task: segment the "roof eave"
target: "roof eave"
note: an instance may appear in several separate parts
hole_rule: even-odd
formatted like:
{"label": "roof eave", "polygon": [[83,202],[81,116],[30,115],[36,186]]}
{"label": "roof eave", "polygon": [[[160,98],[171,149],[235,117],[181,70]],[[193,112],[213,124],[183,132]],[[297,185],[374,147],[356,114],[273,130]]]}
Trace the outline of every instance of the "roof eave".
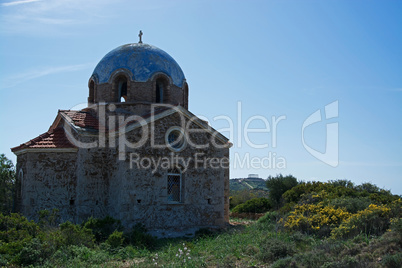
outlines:
{"label": "roof eave", "polygon": [[17,156],[27,153],[76,153],[78,150],[78,148],[74,147],[76,148],[25,148],[14,150],[12,150],[16,148],[17,147],[11,149],[11,151]]}

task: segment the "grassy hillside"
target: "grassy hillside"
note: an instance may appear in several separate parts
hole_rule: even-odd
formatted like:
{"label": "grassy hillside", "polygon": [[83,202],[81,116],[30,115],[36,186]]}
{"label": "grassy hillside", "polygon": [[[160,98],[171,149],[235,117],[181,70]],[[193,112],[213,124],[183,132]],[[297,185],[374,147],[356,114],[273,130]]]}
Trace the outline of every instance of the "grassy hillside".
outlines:
{"label": "grassy hillside", "polygon": [[231,179],[230,182],[230,190],[233,191],[237,191],[255,189],[264,190],[268,190],[266,186],[266,182],[264,179],[258,178],[244,178],[242,179]]}

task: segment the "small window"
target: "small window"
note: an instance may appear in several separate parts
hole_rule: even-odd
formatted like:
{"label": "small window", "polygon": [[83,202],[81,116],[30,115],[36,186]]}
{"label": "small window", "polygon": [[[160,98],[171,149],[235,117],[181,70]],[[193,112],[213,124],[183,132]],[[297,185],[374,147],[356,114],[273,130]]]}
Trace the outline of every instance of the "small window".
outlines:
{"label": "small window", "polygon": [[156,83],[156,103],[163,103],[163,84],[162,82],[158,80]]}
{"label": "small window", "polygon": [[169,202],[178,203],[182,202],[182,182],[181,173],[179,169],[175,168],[175,169],[169,171],[167,179],[167,188],[168,200]]}
{"label": "small window", "polygon": [[166,103],[168,99],[168,82],[164,77],[161,77],[156,80],[155,91],[155,102],[158,103]]}
{"label": "small window", "polygon": [[122,102],[126,102],[127,100],[127,82],[123,80],[119,81],[118,90],[119,88],[119,101]]}
{"label": "small window", "polygon": [[177,152],[182,150],[184,147],[186,143],[185,133],[184,132],[181,128],[177,127],[173,127],[167,131],[165,138],[167,146],[172,150]]}
{"label": "small window", "polygon": [[129,86],[126,76],[122,75],[120,75],[114,79],[113,85],[113,89],[116,95],[115,96],[115,101],[118,102],[124,102],[128,101],[127,95],[128,93],[128,84]]}

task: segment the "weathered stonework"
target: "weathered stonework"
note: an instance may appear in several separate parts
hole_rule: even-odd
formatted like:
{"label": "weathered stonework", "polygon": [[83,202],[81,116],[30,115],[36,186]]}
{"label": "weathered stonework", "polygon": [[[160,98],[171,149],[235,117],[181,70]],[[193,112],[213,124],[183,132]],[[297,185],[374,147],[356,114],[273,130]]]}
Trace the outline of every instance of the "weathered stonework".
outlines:
{"label": "weathered stonework", "polygon": [[[155,235],[166,236],[174,233],[179,234],[205,227],[222,227],[229,219],[229,152],[230,144],[227,139],[188,111],[188,86],[184,79],[180,87],[173,83],[169,73],[162,73],[156,69],[154,75],[149,74],[149,81],[134,81],[129,70],[122,69],[121,73],[112,77],[105,83],[98,84],[97,76],[103,72],[98,66],[89,83],[89,108],[79,111],[60,111],[48,132],[26,143],[12,149],[17,155],[17,196],[16,208],[29,218],[37,220],[39,210],[58,208],[62,221],[68,220],[79,223],[91,217],[101,218],[110,216],[121,220],[123,226],[129,228],[140,222]],[[185,135],[182,148],[176,148],[169,134],[175,129],[180,129]],[[160,93],[159,102],[166,104],[154,109]],[[119,102],[119,97],[124,97],[126,102]],[[127,93],[122,87],[124,82],[127,87]],[[158,83],[162,83],[161,89],[156,89]],[[143,141],[140,145],[132,145]]]}

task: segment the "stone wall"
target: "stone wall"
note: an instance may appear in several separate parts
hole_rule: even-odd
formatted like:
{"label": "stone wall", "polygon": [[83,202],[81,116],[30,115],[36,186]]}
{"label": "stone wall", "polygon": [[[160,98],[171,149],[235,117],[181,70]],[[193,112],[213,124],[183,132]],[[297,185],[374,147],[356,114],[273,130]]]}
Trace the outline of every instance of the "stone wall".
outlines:
{"label": "stone wall", "polygon": [[62,222],[67,220],[76,221],[76,208],[75,203],[77,191],[77,179],[76,172],[77,166],[76,157],[76,153],[29,153],[18,156],[17,161],[18,161],[17,170],[18,174],[22,171],[23,175],[18,177],[21,194],[16,194],[20,196],[20,207],[21,213],[31,219],[38,220],[38,211],[47,209],[49,211],[55,208],[59,209]]}
{"label": "stone wall", "polygon": [[[229,148],[224,146],[222,141],[214,139],[223,148],[217,148],[211,144],[212,137],[208,130],[189,134],[190,141],[198,145],[208,145],[203,148],[193,147],[189,141],[182,151],[174,152],[165,145],[165,137],[169,128],[187,124],[189,120],[175,113],[155,121],[153,125],[154,131],[149,132],[147,142],[140,148],[124,148],[125,159],[119,161],[119,150],[110,146],[113,142],[108,141],[105,148],[80,148],[77,153],[26,153],[18,156],[17,172],[23,170],[21,205],[22,213],[32,219],[37,219],[37,211],[45,209],[59,208],[62,221],[68,220],[79,223],[91,216],[101,218],[108,215],[121,220],[124,226],[131,227],[137,223],[142,223],[149,229],[163,231],[169,230],[180,231],[203,227],[221,227],[229,220],[229,168],[213,168],[202,160],[229,158]],[[169,202],[167,196],[167,180],[168,168],[160,166],[147,168],[130,158],[130,154],[156,161],[163,158],[174,158],[173,164],[178,164],[182,169],[182,202],[178,203]],[[127,140],[132,143],[139,141],[143,132],[139,127],[124,134]],[[89,142],[95,140],[96,136],[80,133],[81,141]],[[198,124],[190,123],[190,130],[204,130]],[[163,148],[156,148],[150,145],[153,138],[153,143]],[[119,135],[113,143],[119,145]],[[188,161],[188,166],[182,161]]]}

